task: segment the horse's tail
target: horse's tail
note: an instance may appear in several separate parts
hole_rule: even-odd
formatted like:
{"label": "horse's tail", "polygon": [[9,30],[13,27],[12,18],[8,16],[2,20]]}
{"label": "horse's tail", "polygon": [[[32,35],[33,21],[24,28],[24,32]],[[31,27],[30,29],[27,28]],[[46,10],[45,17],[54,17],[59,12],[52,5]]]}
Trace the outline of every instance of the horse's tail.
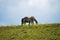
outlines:
{"label": "horse's tail", "polygon": [[22,17],[21,24],[22,26],[23,24],[23,19]]}

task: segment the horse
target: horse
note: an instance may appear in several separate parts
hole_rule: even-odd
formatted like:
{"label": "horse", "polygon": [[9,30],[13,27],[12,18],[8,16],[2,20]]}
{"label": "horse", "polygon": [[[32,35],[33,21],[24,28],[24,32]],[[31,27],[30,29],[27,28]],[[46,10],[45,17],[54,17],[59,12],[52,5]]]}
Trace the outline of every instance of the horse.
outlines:
{"label": "horse", "polygon": [[21,23],[21,25],[23,25],[27,23],[29,23],[29,25],[32,24],[34,24],[34,21],[37,25],[38,23],[34,16],[30,16],[32,17],[26,17],[22,18]]}

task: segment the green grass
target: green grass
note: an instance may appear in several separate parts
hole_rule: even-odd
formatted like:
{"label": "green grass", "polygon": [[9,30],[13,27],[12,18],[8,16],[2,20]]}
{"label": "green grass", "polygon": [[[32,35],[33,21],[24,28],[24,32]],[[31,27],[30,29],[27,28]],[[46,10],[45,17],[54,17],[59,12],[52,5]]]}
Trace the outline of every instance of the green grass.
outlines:
{"label": "green grass", "polygon": [[1,26],[0,29],[0,40],[60,40],[60,24],[36,24],[38,25],[33,25],[27,26],[29,25],[19,26]]}

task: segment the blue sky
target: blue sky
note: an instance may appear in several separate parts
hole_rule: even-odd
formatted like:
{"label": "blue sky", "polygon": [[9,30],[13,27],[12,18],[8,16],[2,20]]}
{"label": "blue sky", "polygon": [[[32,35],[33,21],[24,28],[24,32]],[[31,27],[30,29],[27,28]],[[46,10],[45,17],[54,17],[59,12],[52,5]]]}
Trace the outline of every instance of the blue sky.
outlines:
{"label": "blue sky", "polygon": [[17,25],[21,23],[21,18],[25,17],[26,16],[33,16],[37,19],[39,23],[60,23],[60,0],[0,0],[0,25]]}

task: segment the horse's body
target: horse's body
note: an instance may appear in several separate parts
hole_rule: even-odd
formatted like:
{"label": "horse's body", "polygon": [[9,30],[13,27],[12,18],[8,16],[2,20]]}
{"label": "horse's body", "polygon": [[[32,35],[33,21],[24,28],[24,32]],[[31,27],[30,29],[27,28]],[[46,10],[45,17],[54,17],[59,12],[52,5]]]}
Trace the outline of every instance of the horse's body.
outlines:
{"label": "horse's body", "polygon": [[30,23],[34,24],[34,20],[36,24],[38,23],[36,19],[32,16],[30,17],[26,17],[22,18],[21,23],[22,25],[27,23],[32,24]]}

